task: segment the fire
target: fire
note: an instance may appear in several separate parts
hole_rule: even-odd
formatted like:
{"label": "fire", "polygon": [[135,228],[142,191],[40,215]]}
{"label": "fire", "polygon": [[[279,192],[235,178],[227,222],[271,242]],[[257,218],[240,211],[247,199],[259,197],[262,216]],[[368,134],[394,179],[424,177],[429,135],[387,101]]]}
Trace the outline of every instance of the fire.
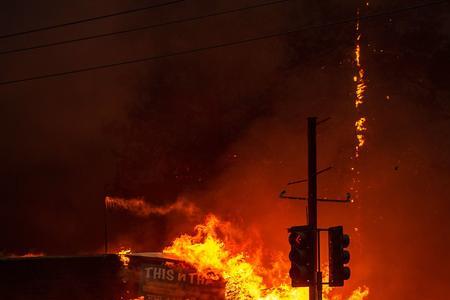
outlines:
{"label": "fire", "polygon": [[[282,260],[267,267],[261,262],[260,251],[252,250],[256,257],[249,257],[247,253],[243,251],[243,247],[235,242],[227,231],[231,224],[223,221],[213,215],[208,215],[204,224],[196,225],[194,235],[184,234],[174,240],[171,245],[163,249],[164,253],[173,255],[194,266],[200,273],[212,279],[222,278],[226,281],[225,293],[226,299],[247,299],[270,300],[308,299],[308,288],[291,288],[287,274],[289,266],[287,260]],[[360,300],[366,298],[368,294],[368,288],[361,288],[354,291],[349,300]],[[325,287],[323,300],[340,299],[335,296],[331,297],[331,289]]]}
{"label": "fire", "polygon": [[129,268],[128,267],[130,261],[130,259],[127,255],[131,253],[131,249],[123,249],[119,251],[118,254],[119,257],[121,262],[125,268]]}
{"label": "fire", "polygon": [[348,300],[356,300],[363,299],[367,297],[368,297],[369,293],[369,289],[366,287],[362,288],[357,288],[352,294],[349,298]]}
{"label": "fire", "polygon": [[126,199],[117,197],[105,196],[105,204],[107,208],[122,209],[128,211],[137,216],[142,217],[147,217],[151,215],[165,215],[172,212],[180,212],[188,216],[192,216],[198,213],[198,208],[192,203],[180,198],[175,202],[171,204],[163,206],[153,206],[149,204],[142,198],[138,198]]}

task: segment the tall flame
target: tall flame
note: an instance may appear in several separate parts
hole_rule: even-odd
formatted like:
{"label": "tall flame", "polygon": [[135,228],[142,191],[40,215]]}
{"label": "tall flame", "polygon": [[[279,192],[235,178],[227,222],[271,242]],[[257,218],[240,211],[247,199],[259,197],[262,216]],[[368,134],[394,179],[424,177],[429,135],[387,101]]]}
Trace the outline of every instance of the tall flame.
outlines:
{"label": "tall flame", "polygon": [[[213,215],[208,215],[204,224],[196,225],[194,235],[184,234],[174,240],[171,245],[165,248],[162,252],[177,256],[182,260],[192,265],[205,276],[216,279],[218,275],[226,281],[225,294],[226,299],[248,299],[269,300],[308,299],[308,288],[294,288],[290,287],[287,273],[290,264],[285,260],[278,261],[269,267],[263,265],[260,258],[250,257],[232,242],[232,238],[226,232],[231,224],[223,221]],[[348,299],[353,300],[365,299],[369,292],[366,287],[355,290]],[[324,300],[344,299],[333,295],[331,288],[324,288]],[[252,251],[257,255],[260,251]]]}

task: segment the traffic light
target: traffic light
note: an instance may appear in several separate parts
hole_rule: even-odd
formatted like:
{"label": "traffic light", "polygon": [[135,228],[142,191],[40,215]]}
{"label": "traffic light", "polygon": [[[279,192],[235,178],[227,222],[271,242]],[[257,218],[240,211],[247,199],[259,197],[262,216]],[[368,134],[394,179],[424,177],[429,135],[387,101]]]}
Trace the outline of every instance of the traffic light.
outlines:
{"label": "traffic light", "polygon": [[350,260],[350,254],[348,250],[346,250],[350,243],[350,239],[348,235],[343,233],[343,226],[338,226],[334,227],[330,227],[328,230],[329,240],[329,286],[344,286],[344,280],[348,280],[350,277],[350,268],[345,264],[348,264]]}
{"label": "traffic light", "polygon": [[289,229],[289,241],[291,248],[289,255],[289,258],[291,262],[291,267],[289,273],[292,283],[292,287],[306,287],[311,285],[314,281],[315,272],[314,267],[314,249],[313,245],[316,232],[307,226],[297,226]]}

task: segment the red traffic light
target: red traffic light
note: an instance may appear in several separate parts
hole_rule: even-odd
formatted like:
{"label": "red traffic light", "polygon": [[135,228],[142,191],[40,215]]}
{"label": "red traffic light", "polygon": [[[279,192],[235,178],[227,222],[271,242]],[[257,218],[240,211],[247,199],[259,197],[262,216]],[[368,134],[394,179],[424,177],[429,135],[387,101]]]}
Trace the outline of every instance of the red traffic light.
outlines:
{"label": "red traffic light", "polygon": [[312,230],[307,226],[297,226],[289,229],[290,234],[288,239],[291,246],[291,250],[289,254],[289,258],[291,262],[291,267],[289,273],[292,280],[292,287],[305,287],[310,285],[314,281],[315,271],[313,268],[314,262],[313,244],[315,241],[315,237],[316,231]]}

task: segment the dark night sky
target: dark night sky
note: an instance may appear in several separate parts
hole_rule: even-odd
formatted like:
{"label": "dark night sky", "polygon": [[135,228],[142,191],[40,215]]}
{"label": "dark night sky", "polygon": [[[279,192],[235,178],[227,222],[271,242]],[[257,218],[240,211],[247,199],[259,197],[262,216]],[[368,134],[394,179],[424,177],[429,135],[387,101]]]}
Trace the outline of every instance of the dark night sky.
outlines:
{"label": "dark night sky", "polygon": [[[347,191],[351,181],[349,169],[354,141],[353,73],[354,24],[313,30],[269,40],[144,63],[0,87],[1,135],[1,169],[0,252],[9,254],[41,251],[47,254],[86,253],[100,251],[103,245],[103,198],[107,194],[125,197],[143,196],[153,204],[170,203],[181,195],[196,202],[202,209],[259,229],[266,243],[276,249],[287,250],[285,227],[304,221],[302,204],[280,202],[276,196],[288,180],[301,177],[306,170],[305,119],[308,115],[333,118],[320,129],[319,142],[320,166],[334,165],[334,170],[320,178],[320,193],[337,197]],[[342,223],[349,229],[359,227],[358,233],[353,232],[352,267],[354,276],[350,287],[365,284],[371,288],[371,299],[443,299],[437,288],[446,286],[450,264],[446,250],[449,246],[450,104],[450,87],[447,73],[450,68],[450,38],[449,5],[442,5],[363,23],[362,59],[369,79],[367,101],[363,111],[368,118],[368,141],[361,158],[361,208],[320,206],[323,226]],[[354,16],[358,1],[295,1],[252,11],[138,33],[0,57],[0,81],[193,48]],[[0,4],[0,33],[14,32],[147,5],[156,1],[23,1]],[[47,41],[159,22],[252,4],[260,1],[205,1],[191,1],[155,10],[33,35],[0,41],[1,50]],[[192,227],[192,221],[180,216],[138,218],[119,212],[111,212],[109,218],[112,246],[131,245],[136,251],[157,250],[181,231]],[[402,0],[398,1],[379,1],[364,9],[366,14],[419,2]]]}

